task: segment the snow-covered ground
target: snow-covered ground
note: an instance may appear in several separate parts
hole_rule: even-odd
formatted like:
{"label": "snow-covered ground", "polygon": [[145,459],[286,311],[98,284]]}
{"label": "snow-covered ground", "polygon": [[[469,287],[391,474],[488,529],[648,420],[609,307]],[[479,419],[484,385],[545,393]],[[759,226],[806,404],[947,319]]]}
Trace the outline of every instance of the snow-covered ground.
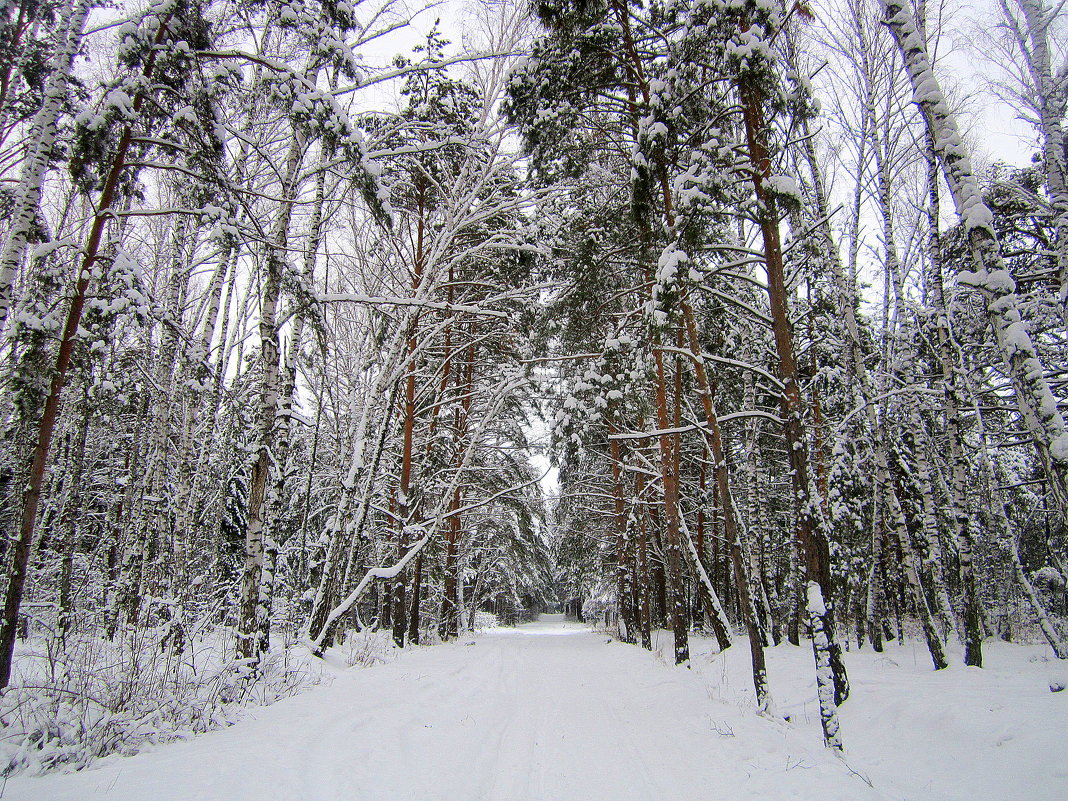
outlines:
{"label": "snow-covered ground", "polygon": [[[844,761],[822,749],[809,649],[784,646],[769,651],[770,678],[779,709],[791,722],[758,718],[752,711],[744,644],[714,656],[708,643],[697,640],[693,670],[674,668],[659,657],[548,615],[539,622],[512,629],[495,629],[450,645],[409,649],[388,665],[342,672],[332,683],[255,711],[237,725],[132,757],[103,759],[96,768],[72,774],[9,780],[1,798],[46,801],[330,801],[746,801],[906,799],[918,801],[1063,801],[1068,798],[1068,692],[1050,693],[1050,680],[1063,680],[1065,671],[1036,647],[990,644],[987,669],[928,670],[922,645],[890,646],[885,654],[848,653],[854,695],[843,710]],[[665,653],[670,654],[670,637],[661,635]]]}
{"label": "snow-covered ground", "polygon": [[[949,649],[951,667],[935,672],[923,641],[914,638],[900,646],[891,641],[881,655],[866,649],[845,654],[853,694],[840,711],[846,762],[889,798],[911,801],[1068,801],[1068,691],[1052,693],[1050,687],[1068,685],[1068,665],[1055,659],[1047,646],[1010,644],[989,640],[984,643],[984,669],[964,667],[961,649]],[[784,645],[767,651],[770,684],[778,712],[809,733],[810,742],[821,735],[810,648]],[[721,655],[709,655],[716,647],[709,641],[696,642],[694,666],[715,699],[744,706],[753,700],[745,640]],[[663,639],[670,654],[670,636]]]}

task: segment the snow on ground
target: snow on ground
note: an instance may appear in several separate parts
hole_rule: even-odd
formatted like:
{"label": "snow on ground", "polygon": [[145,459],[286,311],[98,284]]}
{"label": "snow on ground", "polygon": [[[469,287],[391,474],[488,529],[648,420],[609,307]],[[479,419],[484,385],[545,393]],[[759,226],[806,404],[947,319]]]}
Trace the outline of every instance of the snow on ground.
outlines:
{"label": "snow on ground", "polygon": [[[447,645],[410,649],[392,663],[341,673],[333,683],[255,711],[237,725],[132,757],[104,759],[93,769],[73,774],[11,779],[1,797],[18,801],[273,801],[747,801],[865,801],[872,798],[917,801],[1065,801],[1068,791],[1068,692],[1051,694],[1048,684],[1066,673],[1037,647],[990,644],[987,669],[928,670],[921,644],[846,655],[855,694],[843,710],[844,761],[821,747],[810,650],[785,646],[769,650],[770,679],[779,710],[792,721],[759,719],[752,711],[744,642],[718,656],[707,641],[696,640],[693,670],[674,668],[659,657],[551,615],[536,624],[497,629]],[[670,655],[670,637],[661,633],[660,645]]]}
{"label": "snow on ground", "polygon": [[[1068,685],[1068,665],[1054,658],[1048,646],[984,642],[984,669],[963,666],[962,650],[949,648],[950,668],[935,672],[923,641],[910,640],[901,645],[889,642],[881,655],[867,649],[844,654],[853,694],[840,710],[846,762],[890,798],[912,801],[1065,801],[1068,797],[1068,691],[1051,693],[1050,685]],[[784,645],[768,650],[769,681],[778,712],[819,738],[819,714],[810,648]],[[742,705],[754,703],[745,640],[722,654],[715,654],[715,645],[705,638],[694,641],[694,664],[715,698]],[[670,648],[670,637],[662,633],[663,641]]]}

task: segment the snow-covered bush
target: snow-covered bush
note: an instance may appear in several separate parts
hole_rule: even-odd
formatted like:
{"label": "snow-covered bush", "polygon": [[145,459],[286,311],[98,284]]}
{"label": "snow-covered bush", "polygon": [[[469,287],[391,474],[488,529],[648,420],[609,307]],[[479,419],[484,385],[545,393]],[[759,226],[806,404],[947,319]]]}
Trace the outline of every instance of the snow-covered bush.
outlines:
{"label": "snow-covered bush", "polygon": [[358,632],[354,630],[347,633],[341,649],[344,655],[346,666],[370,667],[391,660],[390,653],[393,649],[392,634],[388,629],[376,630],[369,628],[365,628]]}
{"label": "snow-covered bush", "polygon": [[1049,566],[1045,566],[1034,572],[1032,580],[1036,588],[1050,592],[1056,592],[1064,590],[1066,582],[1064,577],[1056,568]]}
{"label": "snow-covered bush", "polygon": [[495,628],[499,626],[499,621],[496,615],[490,612],[480,611],[475,612],[473,624],[473,631],[479,631],[490,628]]}
{"label": "snow-covered bush", "polygon": [[595,628],[610,632],[615,632],[617,624],[618,611],[614,597],[605,592],[585,599],[582,609],[583,620]]}
{"label": "snow-covered bush", "polygon": [[58,768],[81,769],[95,759],[115,753],[129,755],[150,744],[172,740],[232,724],[240,715],[240,707],[268,704],[291,695],[318,681],[318,674],[292,656],[291,649],[279,648],[263,659],[254,675],[242,661],[232,659],[233,645],[217,635],[194,639],[178,656],[173,649],[160,647],[157,639],[141,636],[114,641],[93,637],[69,638],[65,648],[54,638],[32,639],[18,656],[15,680],[0,698],[0,773],[5,776],[21,773],[40,773]]}

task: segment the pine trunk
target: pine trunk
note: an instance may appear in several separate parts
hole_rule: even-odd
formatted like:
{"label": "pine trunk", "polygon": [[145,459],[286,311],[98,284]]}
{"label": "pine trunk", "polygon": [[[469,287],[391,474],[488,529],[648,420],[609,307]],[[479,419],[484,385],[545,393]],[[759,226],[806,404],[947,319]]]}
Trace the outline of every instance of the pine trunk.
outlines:
{"label": "pine trunk", "polygon": [[687,303],[683,302],[682,313],[703,406],[707,428],[707,439],[711,452],[724,523],[724,529],[729,547],[739,608],[749,636],[752,671],[758,710],[762,713],[767,712],[769,707],[766,665],[763,650],[764,639],[760,630],[754,598],[752,575],[743,556],[743,540],[745,536],[733,502],[729,472],[718,416],[715,411],[713,390],[708,377],[692,311]]}
{"label": "pine trunk", "polygon": [[848,696],[848,682],[834,634],[832,610],[827,606],[831,587],[829,548],[818,495],[810,474],[798,372],[794,355],[776,205],[764,182],[770,173],[771,165],[764,139],[766,134],[761,94],[755,88],[742,81],[739,87],[749,159],[752,166],[751,178],[761,213],[759,220],[768,279],[768,292],[778,364],[779,377],[783,385],[781,393],[781,411],[798,509],[798,532],[808,584],[808,606],[825,743],[829,748],[842,749],[836,707]]}

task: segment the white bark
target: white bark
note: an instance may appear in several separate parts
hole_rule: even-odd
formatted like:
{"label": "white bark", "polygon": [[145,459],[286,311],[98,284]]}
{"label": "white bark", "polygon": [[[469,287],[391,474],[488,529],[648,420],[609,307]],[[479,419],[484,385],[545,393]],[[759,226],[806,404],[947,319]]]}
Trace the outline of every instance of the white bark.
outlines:
{"label": "white bark", "polygon": [[955,120],[932,69],[925,42],[903,0],[885,0],[886,21],[902,53],[913,89],[914,101],[920,108],[933,136],[935,149],[964,227],[975,270],[958,275],[958,282],[975,288],[982,294],[998,348],[1006,364],[1020,415],[1035,447],[1062,522],[1068,524],[1068,432],[1021,314],[1014,279],[1006,268],[993,227],[993,215],[983,199],[964,143]]}
{"label": "white bark", "polygon": [[1068,64],[1054,70],[1049,39],[1049,27],[1062,12],[1061,7],[1047,8],[1043,0],[1014,0],[1022,15],[1023,29],[1018,23],[1005,0],[1000,0],[1007,25],[1012,31],[1030,79],[1024,78],[1026,101],[1035,117],[1033,121],[1041,136],[1042,166],[1055,232],[1053,247],[1057,273],[1060,284],[1059,298],[1062,309],[1062,320],[1068,326],[1068,180],[1065,159],[1065,138],[1062,126],[1068,106]]}
{"label": "white bark", "polygon": [[833,673],[830,661],[830,644],[824,625],[826,609],[821,589],[817,581],[809,581],[807,585],[807,608],[812,637],[812,643],[816,667],[817,688],[824,739],[826,746],[840,752],[843,748],[838,717],[833,678]]}
{"label": "white bark", "polygon": [[250,481],[245,542],[245,557],[242,575],[238,635],[238,653],[243,658],[259,661],[261,641],[258,635],[270,613],[261,596],[261,582],[264,557],[265,494],[273,457],[272,450],[275,441],[280,384],[279,352],[277,315],[283,268],[283,253],[287,243],[294,200],[298,189],[300,167],[304,156],[306,143],[299,130],[293,132],[287,157],[282,190],[283,200],[279,205],[264,260],[265,268],[261,295],[259,328],[262,370],[259,408],[257,413],[255,453]]}
{"label": "white bark", "polygon": [[20,179],[14,191],[14,204],[9,232],[0,257],[0,334],[5,327],[10,308],[13,285],[29,241],[29,237],[39,210],[44,179],[51,159],[57,133],[58,121],[67,97],[73,62],[79,50],[91,0],[73,0],[63,10],[59,26],[59,47],[53,59],[54,69],[46,83],[42,104],[29,128],[26,144],[27,153]]}

